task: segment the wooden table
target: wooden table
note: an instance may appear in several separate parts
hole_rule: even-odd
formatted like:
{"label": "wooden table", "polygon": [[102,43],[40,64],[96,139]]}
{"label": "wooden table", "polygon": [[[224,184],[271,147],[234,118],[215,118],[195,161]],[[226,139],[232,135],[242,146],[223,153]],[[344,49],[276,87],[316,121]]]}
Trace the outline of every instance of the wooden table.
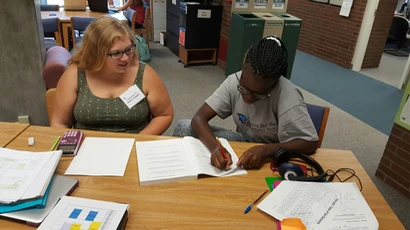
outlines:
{"label": "wooden table", "polygon": [[4,122],[0,122],[0,147],[6,147],[9,142],[10,142],[22,132],[30,125],[28,124],[22,123]]}
{"label": "wooden table", "polygon": [[[65,47],[68,51],[70,46],[69,41],[70,41],[69,28],[71,27],[71,23],[70,21],[71,17],[94,17],[96,18],[105,15],[107,15],[107,13],[97,12],[93,12],[88,9],[85,11],[66,11],[62,9],[63,10],[57,11],[41,11],[41,17],[44,18],[54,17],[58,17],[60,21],[62,33],[61,41],[63,42],[63,47]],[[114,14],[109,14],[109,16],[119,19],[119,20],[127,22],[128,21],[126,17],[124,16],[123,12],[120,11]],[[50,16],[51,13],[51,15],[55,14],[55,16]]]}
{"label": "wooden table", "polygon": [[[124,177],[74,176],[80,180],[79,187],[73,192],[72,196],[111,201],[130,203],[129,218],[126,229],[237,229],[276,229],[275,219],[254,207],[247,215],[243,214],[244,209],[260,195],[267,187],[265,180],[265,176],[273,176],[268,164],[259,170],[249,170],[247,175],[212,178],[201,178],[197,180],[139,187],[139,181],[136,154],[134,144],[128,163]],[[319,149],[314,156],[322,165],[326,169],[336,169],[347,166],[354,169],[362,181],[363,187],[362,193],[378,220],[381,229],[389,229],[400,230],[404,228],[392,210],[384,199],[351,151],[341,150]],[[46,127],[30,126],[18,137],[9,144],[10,148],[23,150],[48,151],[58,136],[66,130]],[[84,131],[85,137],[131,137],[137,140],[148,140],[170,138],[170,137],[125,134],[89,131]],[[8,220],[0,219],[0,225],[2,229],[28,229],[33,228],[23,224]],[[57,169],[57,174],[63,175],[73,158],[63,156]],[[239,156],[253,144],[247,143],[231,142],[233,148]],[[27,138],[31,136],[35,137],[37,143],[32,147],[27,147]]]}

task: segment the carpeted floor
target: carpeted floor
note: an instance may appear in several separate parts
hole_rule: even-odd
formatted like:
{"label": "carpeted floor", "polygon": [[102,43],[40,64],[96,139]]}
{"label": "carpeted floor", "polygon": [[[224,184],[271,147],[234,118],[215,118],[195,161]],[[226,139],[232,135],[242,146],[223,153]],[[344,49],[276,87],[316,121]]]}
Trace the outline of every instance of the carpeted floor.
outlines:
{"label": "carpeted floor", "polygon": [[292,75],[291,79],[295,84],[338,107],[380,131],[389,136],[403,93],[403,91],[381,82],[375,80],[356,72],[341,67],[300,51],[298,51],[296,56]]}

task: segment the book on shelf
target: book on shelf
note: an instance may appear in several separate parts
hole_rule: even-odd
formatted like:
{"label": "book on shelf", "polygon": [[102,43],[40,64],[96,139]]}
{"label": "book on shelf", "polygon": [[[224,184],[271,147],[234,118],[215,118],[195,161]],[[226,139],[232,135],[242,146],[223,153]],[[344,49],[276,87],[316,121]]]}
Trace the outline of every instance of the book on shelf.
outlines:
{"label": "book on shelf", "polygon": [[48,152],[39,152],[21,151],[4,148],[0,148],[0,204],[10,204],[27,201],[40,198],[44,196],[61,157],[62,152],[61,150]]}
{"label": "book on shelf", "polygon": [[55,229],[125,229],[128,218],[128,214],[129,204],[120,203],[105,201],[82,198],[77,197],[63,196],[39,227],[38,230]]}
{"label": "book on shelf", "polygon": [[239,175],[247,174],[246,170],[240,167],[236,167],[236,163],[238,158],[227,140],[223,138],[219,139],[224,148],[229,151],[233,162],[229,170],[221,170],[211,165],[210,160],[211,153],[202,143],[199,139],[187,136],[183,138],[170,139],[166,140],[144,141],[136,141],[136,147],[140,184],[141,186],[164,183],[191,180],[197,179],[200,174],[219,177]]}

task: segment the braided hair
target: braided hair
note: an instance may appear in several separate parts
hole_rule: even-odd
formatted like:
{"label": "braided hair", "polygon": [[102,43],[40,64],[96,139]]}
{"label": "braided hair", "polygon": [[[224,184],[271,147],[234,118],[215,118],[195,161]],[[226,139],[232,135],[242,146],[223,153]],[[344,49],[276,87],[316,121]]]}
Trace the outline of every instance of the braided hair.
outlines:
{"label": "braided hair", "polygon": [[245,55],[244,66],[250,64],[255,74],[263,78],[270,78],[279,79],[281,75],[285,76],[286,74],[288,62],[287,64],[287,51],[283,43],[279,38],[273,36],[269,36],[264,38],[250,47]]}

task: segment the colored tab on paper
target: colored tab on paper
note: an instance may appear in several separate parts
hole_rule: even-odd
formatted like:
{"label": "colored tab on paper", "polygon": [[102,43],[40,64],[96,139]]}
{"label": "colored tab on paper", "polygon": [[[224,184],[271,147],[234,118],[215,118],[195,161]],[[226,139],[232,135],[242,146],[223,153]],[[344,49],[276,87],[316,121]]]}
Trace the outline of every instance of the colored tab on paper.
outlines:
{"label": "colored tab on paper", "polygon": [[303,223],[299,218],[286,218],[281,221],[281,229],[284,230],[305,230],[307,229],[305,225]]}
{"label": "colored tab on paper", "polygon": [[89,228],[89,230],[98,230],[101,224],[101,222],[92,222]]}
{"label": "colored tab on paper", "polygon": [[274,182],[276,181],[280,181],[284,179],[280,177],[265,177],[265,179],[270,191],[273,191],[274,187]]}

